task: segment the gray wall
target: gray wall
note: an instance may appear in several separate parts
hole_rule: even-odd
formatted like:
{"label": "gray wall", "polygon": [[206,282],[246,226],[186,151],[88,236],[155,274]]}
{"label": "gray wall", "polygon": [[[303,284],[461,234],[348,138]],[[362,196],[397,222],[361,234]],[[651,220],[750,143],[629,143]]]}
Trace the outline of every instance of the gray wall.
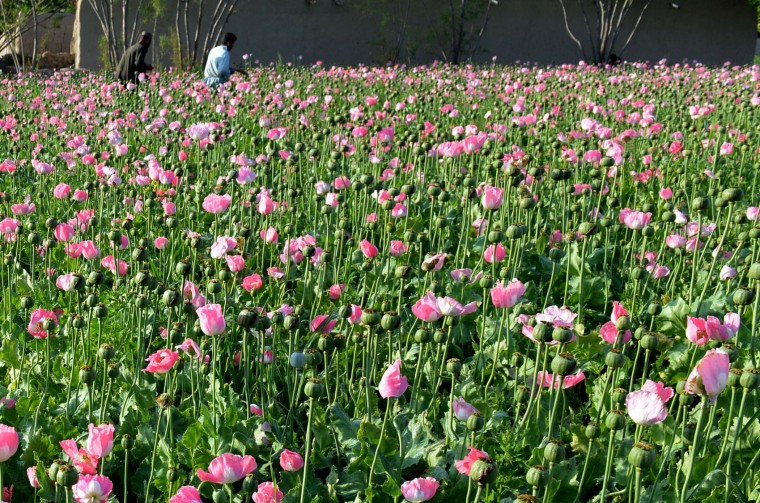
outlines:
{"label": "gray wall", "polygon": [[[37,16],[38,22],[38,44],[37,51],[38,55],[46,51],[57,53],[68,53],[72,48],[72,36],[75,23],[75,14],[42,14]],[[32,28],[32,23],[30,22],[25,27],[20,40],[16,43],[14,47],[16,53],[22,52],[21,44],[23,43],[23,51],[26,56],[31,56],[33,49],[34,32]],[[2,51],[0,55],[10,53],[12,49],[9,47]]]}
{"label": "gray wall", "polygon": [[[237,11],[228,22],[227,29],[240,37],[233,53],[233,62],[240,62],[241,54],[250,53],[254,59],[267,63],[280,59],[308,64],[321,60],[327,65],[346,65],[384,63],[394,54],[407,0],[346,0],[343,6],[336,5],[333,0],[317,0],[312,6],[303,0],[239,0]],[[745,0],[679,0],[680,9],[673,9],[670,0],[653,0],[628,50],[622,55],[624,59],[657,61],[664,58],[673,63],[687,59],[713,65],[730,61],[736,64],[751,63],[755,52],[756,33],[755,14]],[[521,62],[552,63],[577,62],[581,58],[577,48],[566,33],[559,0],[499,0],[498,4],[492,4],[488,24],[477,50],[472,55],[474,61],[489,61],[495,55],[501,63]],[[439,40],[446,37],[440,17],[448,10],[448,3],[440,0],[409,0],[410,8],[399,61],[411,63],[427,63],[442,58]],[[80,1],[74,42],[78,67],[96,69],[101,66],[98,55],[99,26],[86,1]],[[581,12],[575,0],[566,0],[571,26],[582,40],[586,39]],[[172,7],[154,35],[154,48],[160,52],[158,40],[174,26],[174,0],[167,0]],[[168,54],[153,53],[159,64],[169,65]],[[482,16],[467,28],[475,33],[481,28]],[[152,29],[154,19],[141,20],[141,27]],[[591,0],[583,0],[587,5],[590,13]],[[632,25],[636,16],[631,16],[627,22]]]}

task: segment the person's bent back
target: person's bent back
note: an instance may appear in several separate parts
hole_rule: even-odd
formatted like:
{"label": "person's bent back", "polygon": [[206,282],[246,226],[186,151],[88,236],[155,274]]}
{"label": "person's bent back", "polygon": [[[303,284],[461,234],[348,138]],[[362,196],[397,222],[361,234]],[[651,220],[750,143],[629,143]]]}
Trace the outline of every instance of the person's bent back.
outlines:
{"label": "person's bent back", "polygon": [[152,40],[152,34],[143,31],[138,42],[127,49],[119,62],[117,69],[117,77],[123,83],[131,82],[136,84],[138,75],[154,68],[144,61]]}
{"label": "person's bent back", "polygon": [[223,40],[222,45],[213,48],[209,53],[204,70],[204,81],[207,86],[214,87],[229,81],[231,74],[235,70],[230,67],[230,62],[229,51],[234,47],[237,37],[232,33],[226,33]]}

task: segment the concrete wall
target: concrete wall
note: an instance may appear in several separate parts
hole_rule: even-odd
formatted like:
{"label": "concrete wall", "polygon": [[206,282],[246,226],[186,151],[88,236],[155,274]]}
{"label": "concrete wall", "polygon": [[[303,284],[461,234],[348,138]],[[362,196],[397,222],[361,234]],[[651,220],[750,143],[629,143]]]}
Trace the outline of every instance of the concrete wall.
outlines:
{"label": "concrete wall", "polygon": [[[72,37],[76,18],[75,14],[42,14],[38,16],[38,44],[37,53],[38,55],[46,51],[54,53],[67,53],[71,51],[72,47]],[[34,33],[31,21],[25,28],[20,41],[17,42],[14,48],[16,53],[22,52],[22,43],[23,45],[23,53],[28,56],[32,56],[33,48]],[[10,47],[0,53],[0,55],[10,52]]]}
{"label": "concrete wall", "polygon": [[[308,64],[321,60],[327,65],[346,65],[383,63],[395,56],[400,32],[404,35],[399,61],[411,63],[425,63],[442,59],[441,42],[447,35],[442,17],[448,12],[448,3],[440,0],[341,0],[316,0],[314,5],[302,0],[239,0],[237,10],[226,27],[240,37],[231,58],[238,64],[243,53],[250,53],[254,59],[266,64],[280,59]],[[714,65],[730,61],[737,64],[751,63],[755,52],[756,33],[755,14],[745,0],[680,0],[678,9],[672,8],[670,0],[653,0],[628,50],[622,55],[623,59],[656,61],[665,58],[672,62],[694,60]],[[580,61],[580,54],[566,32],[559,0],[502,0],[491,6],[487,27],[477,49],[464,51],[476,61],[490,61],[494,55],[501,64],[518,61],[548,64]],[[80,1],[74,42],[78,68],[99,69],[98,40],[102,34],[87,2]],[[159,27],[154,35],[155,63],[170,65],[168,55],[160,56],[160,37],[167,37],[174,24],[174,0],[166,0],[170,6],[164,20],[142,19],[138,30]],[[566,0],[571,26],[582,40],[586,39],[581,11],[576,0]],[[474,35],[481,29],[482,15],[473,24],[466,27]],[[582,0],[590,13],[592,0]],[[402,24],[408,4],[407,24]],[[635,21],[635,15],[628,19],[629,26]]]}

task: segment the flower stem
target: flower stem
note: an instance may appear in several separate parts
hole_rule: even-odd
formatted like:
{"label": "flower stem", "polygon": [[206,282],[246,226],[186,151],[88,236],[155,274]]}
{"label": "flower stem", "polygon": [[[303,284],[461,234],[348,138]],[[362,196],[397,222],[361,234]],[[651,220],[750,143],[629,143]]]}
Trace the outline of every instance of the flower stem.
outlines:
{"label": "flower stem", "polygon": [[368,485],[371,486],[375,467],[379,453],[380,447],[382,443],[389,413],[391,407],[390,403],[387,403],[383,421],[381,429],[380,435],[371,466],[369,473],[368,481]]}
{"label": "flower stem", "polygon": [[303,469],[303,476],[300,497],[300,503],[304,503],[305,499],[305,493],[308,474],[308,465],[311,452],[311,433],[313,417],[314,398],[309,397],[309,407],[307,427],[306,437],[305,441],[306,445],[306,450]]}

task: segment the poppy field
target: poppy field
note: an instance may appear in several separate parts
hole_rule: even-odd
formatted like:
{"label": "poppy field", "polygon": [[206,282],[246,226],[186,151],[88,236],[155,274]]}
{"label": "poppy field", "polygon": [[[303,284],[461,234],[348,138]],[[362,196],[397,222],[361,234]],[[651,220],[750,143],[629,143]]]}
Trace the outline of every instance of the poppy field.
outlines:
{"label": "poppy field", "polygon": [[152,73],[126,88],[103,75],[68,71],[49,76],[3,77],[0,93],[0,481],[5,502],[410,502],[740,502],[760,499],[760,414],[757,334],[760,303],[760,228],[757,187],[760,164],[760,68],[654,64],[534,66],[323,67],[257,66],[218,89],[208,89],[193,73]]}

